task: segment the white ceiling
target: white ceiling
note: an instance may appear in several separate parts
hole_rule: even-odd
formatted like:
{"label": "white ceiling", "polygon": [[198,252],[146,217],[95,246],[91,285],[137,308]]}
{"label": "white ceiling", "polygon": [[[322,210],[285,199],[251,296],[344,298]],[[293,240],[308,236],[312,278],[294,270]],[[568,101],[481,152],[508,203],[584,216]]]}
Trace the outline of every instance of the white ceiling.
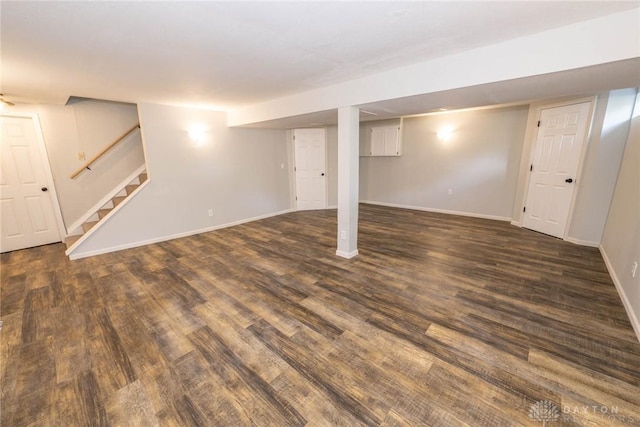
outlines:
{"label": "white ceiling", "polygon": [[[410,64],[452,54],[639,7],[639,2],[593,1],[461,2],[81,2],[1,2],[1,61],[0,90],[9,101],[63,103],[71,96],[95,98],[127,102],[144,102],[208,107],[227,110],[330,85]],[[364,107],[403,113],[415,113],[415,107],[425,108],[424,99],[409,98]],[[513,102],[514,94],[504,94],[505,102]],[[333,112],[315,117],[327,121]],[[571,82],[572,78],[559,76],[560,81]]]}

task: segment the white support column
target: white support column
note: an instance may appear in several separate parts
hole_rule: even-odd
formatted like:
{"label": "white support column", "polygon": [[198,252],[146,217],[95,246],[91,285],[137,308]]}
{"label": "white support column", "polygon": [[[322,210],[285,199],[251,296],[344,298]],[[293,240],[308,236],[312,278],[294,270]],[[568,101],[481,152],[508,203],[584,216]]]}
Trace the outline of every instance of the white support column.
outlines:
{"label": "white support column", "polygon": [[358,254],[357,244],[358,232],[359,173],[359,108],[349,106],[338,108],[338,241],[336,255],[346,258],[352,258]]}

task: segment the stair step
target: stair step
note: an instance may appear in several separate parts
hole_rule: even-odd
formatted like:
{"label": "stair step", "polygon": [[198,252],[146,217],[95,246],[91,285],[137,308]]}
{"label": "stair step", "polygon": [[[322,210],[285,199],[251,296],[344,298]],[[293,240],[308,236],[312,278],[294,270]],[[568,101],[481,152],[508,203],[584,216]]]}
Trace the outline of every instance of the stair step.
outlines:
{"label": "stair step", "polygon": [[87,221],[89,222],[85,222],[82,226],[83,230],[85,233],[87,232],[94,226],[99,222],[97,221]]}
{"label": "stair step", "polygon": [[[137,178],[139,183],[126,185],[118,194],[120,195],[112,197],[109,203],[108,202],[91,217],[92,219],[99,218],[96,220],[85,222],[82,226],[83,234],[68,236],[65,240],[66,247],[69,249],[80,239],[96,225],[109,214],[112,210],[126,199],[144,182],[149,178],[146,172],[139,174]],[[104,207],[110,205],[112,207]]]}
{"label": "stair step", "polygon": [[65,242],[67,249],[71,247],[74,243],[82,237],[82,235],[71,235],[73,236],[68,236],[65,240]]}
{"label": "stair step", "polygon": [[137,184],[130,184],[125,187],[125,189],[127,193],[127,195],[131,194],[135,189],[139,187],[139,185]]}
{"label": "stair step", "polygon": [[126,196],[116,196],[111,199],[113,204],[114,208],[119,204],[126,199]]}
{"label": "stair step", "polygon": [[113,208],[103,208],[105,209],[101,209],[97,212],[100,220],[104,218]]}

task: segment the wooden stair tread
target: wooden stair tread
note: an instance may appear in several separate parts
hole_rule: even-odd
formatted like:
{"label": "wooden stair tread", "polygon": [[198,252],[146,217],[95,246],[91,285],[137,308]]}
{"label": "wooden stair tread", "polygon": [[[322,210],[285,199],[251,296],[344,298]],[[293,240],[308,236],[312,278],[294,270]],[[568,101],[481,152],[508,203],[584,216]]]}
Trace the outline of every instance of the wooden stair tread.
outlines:
{"label": "wooden stair tread", "polygon": [[126,196],[116,196],[112,198],[112,202],[114,206],[114,208],[119,204],[126,199]]}
{"label": "wooden stair tread", "polygon": [[81,235],[71,235],[73,236],[68,236],[65,240],[65,242],[67,249],[69,248],[77,241],[83,236]]}
{"label": "wooden stair tread", "polygon": [[101,209],[97,212],[100,220],[101,220],[114,208],[103,208],[105,209]]}
{"label": "wooden stair tread", "polygon": [[[112,207],[102,208],[97,211],[98,220],[85,222],[81,227],[84,234],[68,236],[65,240],[65,243],[68,249],[86,233],[90,231],[95,226],[101,222],[113,209],[125,200],[144,182],[148,179],[147,173],[143,171],[138,177],[139,184],[129,184],[124,187],[126,194],[125,196],[114,196],[111,200]],[[107,202],[104,206],[108,206]]]}
{"label": "wooden stair tread", "polygon": [[87,232],[96,225],[99,221],[88,221],[83,224],[82,227],[85,233]]}
{"label": "wooden stair tread", "polygon": [[127,195],[130,195],[135,189],[139,187],[139,185],[137,184],[130,184],[125,187],[125,189],[127,193]]}

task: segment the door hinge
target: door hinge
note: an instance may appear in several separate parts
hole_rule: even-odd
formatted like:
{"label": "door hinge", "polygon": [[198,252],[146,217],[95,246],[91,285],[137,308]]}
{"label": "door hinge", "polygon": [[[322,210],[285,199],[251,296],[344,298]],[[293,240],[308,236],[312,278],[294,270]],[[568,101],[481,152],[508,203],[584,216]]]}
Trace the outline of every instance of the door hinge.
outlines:
{"label": "door hinge", "polygon": [[541,125],[541,121],[538,121],[537,126],[538,127],[542,126]]}
{"label": "door hinge", "polygon": [[295,198],[296,202],[298,199],[297,195]]}
{"label": "door hinge", "polygon": [[523,207],[523,212],[526,212],[526,207],[527,206]]}
{"label": "door hinge", "polygon": [[533,164],[531,164],[530,167],[530,173],[533,169]]}

